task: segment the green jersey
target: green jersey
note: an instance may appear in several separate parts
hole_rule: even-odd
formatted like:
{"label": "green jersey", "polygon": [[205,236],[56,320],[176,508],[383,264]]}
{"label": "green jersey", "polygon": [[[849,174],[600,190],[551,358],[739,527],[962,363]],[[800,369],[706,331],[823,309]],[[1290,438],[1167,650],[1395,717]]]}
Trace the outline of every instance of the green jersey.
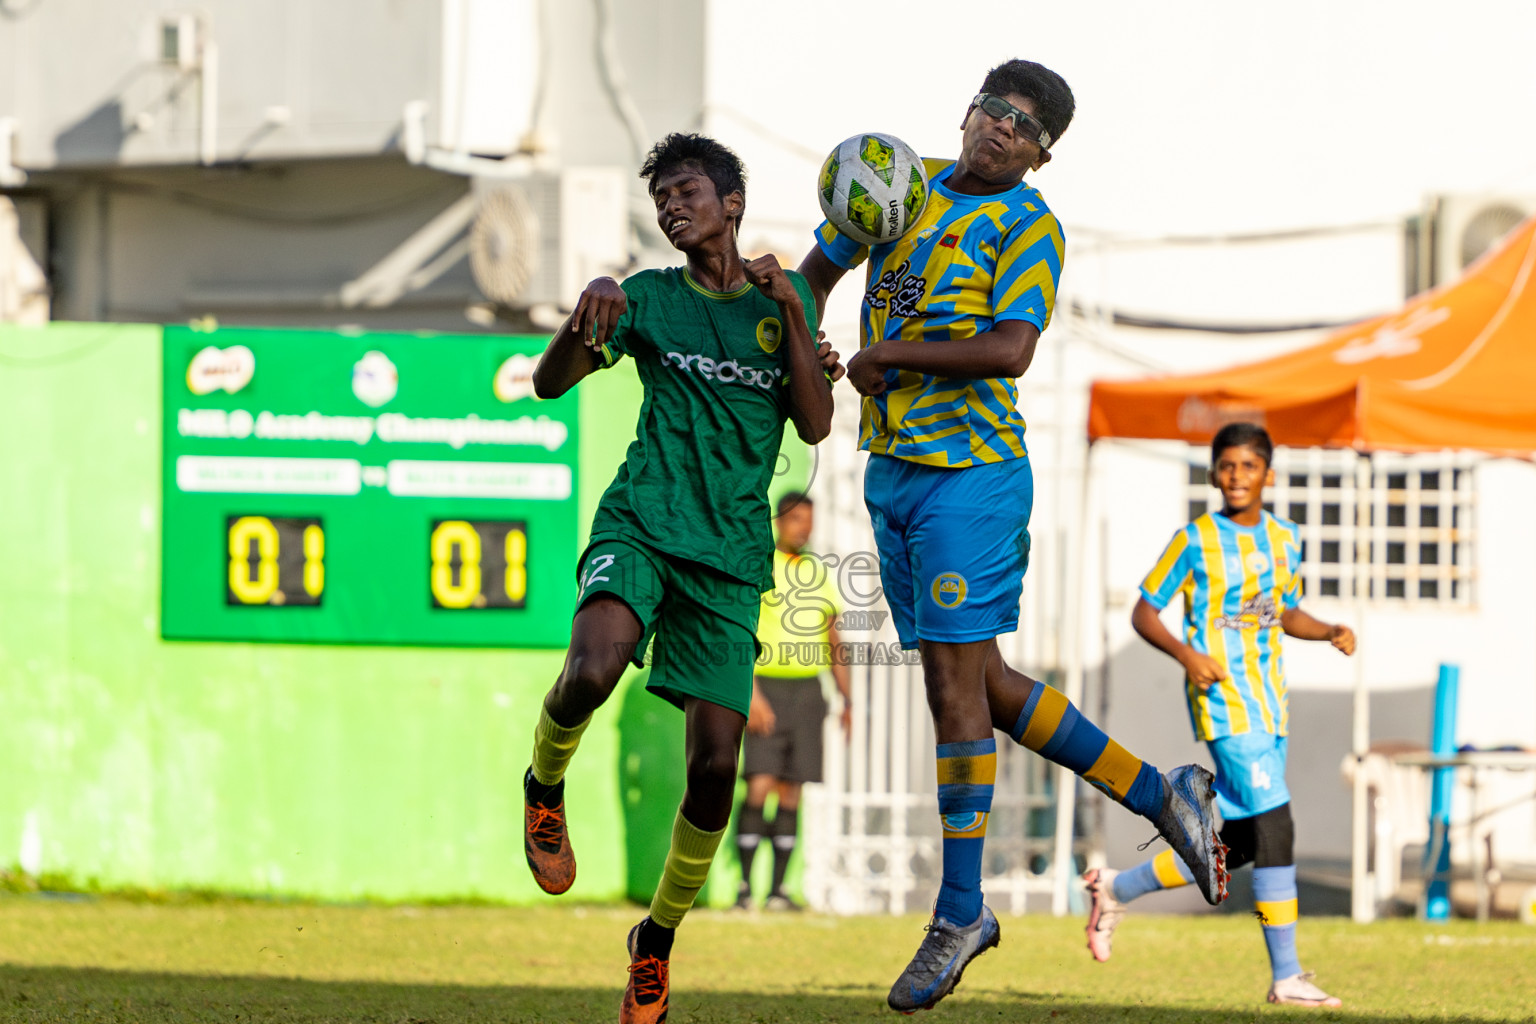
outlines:
{"label": "green jersey", "polygon": [[[778,305],[750,284],[730,293],[709,292],[679,267],[641,272],[622,282],[629,304],[604,351],[603,366],[613,366],[625,353],[635,359],[644,392],[635,438],[617,475],[601,499],[592,524],[592,538],[617,537],[638,540],[666,554],[698,562],[764,590],[772,587],[772,538],[767,490],[774,474],[790,406],[788,360]],[[809,286],[800,274],[788,271],[815,336],[815,307]]]}

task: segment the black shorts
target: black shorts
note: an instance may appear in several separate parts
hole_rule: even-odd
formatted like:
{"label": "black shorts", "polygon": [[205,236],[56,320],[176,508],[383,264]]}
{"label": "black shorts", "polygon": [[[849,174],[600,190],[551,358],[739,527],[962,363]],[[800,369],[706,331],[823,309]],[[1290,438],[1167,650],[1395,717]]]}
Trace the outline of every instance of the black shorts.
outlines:
{"label": "black shorts", "polygon": [[759,735],[748,732],[743,738],[742,776],[764,775],[795,782],[821,782],[823,766],[823,725],[828,709],[818,677],[799,679],[779,679],[759,676],[754,679],[755,685],[775,714],[775,728],[771,734]]}

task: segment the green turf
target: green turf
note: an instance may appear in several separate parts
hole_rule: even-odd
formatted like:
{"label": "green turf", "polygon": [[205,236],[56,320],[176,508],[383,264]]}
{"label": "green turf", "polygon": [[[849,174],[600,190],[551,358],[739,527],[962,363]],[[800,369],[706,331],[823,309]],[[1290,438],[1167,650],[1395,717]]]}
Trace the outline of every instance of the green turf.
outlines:
{"label": "green turf", "polygon": [[[328,906],[238,903],[150,904],[109,900],[67,902],[30,897],[0,899],[0,1021],[200,1021],[497,1022],[614,1020],[625,973],[624,935],[643,912],[635,908],[560,906],[534,908]],[[961,987],[927,1020],[1218,1024],[1297,1017],[1333,1021],[1536,1021],[1536,930],[1513,924],[1425,926],[1402,920],[1362,927],[1333,919],[1303,920],[1300,952],[1325,987],[1347,1001],[1342,1012],[1271,1008],[1262,1003],[1268,980],[1259,926],[1238,916],[1190,918],[1143,916],[1126,920],[1111,964],[1093,964],[1082,945],[1081,919],[1003,918],[1003,946],[974,963]],[[808,1022],[900,1019],[884,1008],[884,993],[922,936],[919,918],[740,917],[712,910],[689,917],[674,949],[671,1022]]]}

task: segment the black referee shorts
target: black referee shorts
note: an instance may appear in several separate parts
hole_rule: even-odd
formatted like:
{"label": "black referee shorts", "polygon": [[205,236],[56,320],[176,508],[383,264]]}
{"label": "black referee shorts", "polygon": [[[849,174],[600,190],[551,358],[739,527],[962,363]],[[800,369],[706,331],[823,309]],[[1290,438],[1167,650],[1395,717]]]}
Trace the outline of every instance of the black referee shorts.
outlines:
{"label": "black referee shorts", "polygon": [[772,734],[759,735],[748,732],[743,738],[742,776],[763,775],[794,782],[821,782],[823,772],[823,725],[829,707],[823,696],[819,677],[784,679],[759,676],[753,682],[776,716]]}

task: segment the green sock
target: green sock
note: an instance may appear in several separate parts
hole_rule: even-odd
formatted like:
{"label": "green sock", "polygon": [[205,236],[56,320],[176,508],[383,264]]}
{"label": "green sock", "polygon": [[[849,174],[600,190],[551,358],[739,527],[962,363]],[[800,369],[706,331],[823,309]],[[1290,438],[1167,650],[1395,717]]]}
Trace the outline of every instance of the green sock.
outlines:
{"label": "green sock", "polygon": [[660,882],[650,907],[650,919],[662,927],[676,928],[692,905],[707,879],[714,854],[727,829],[705,833],[688,822],[679,809],[674,822],[671,843]]}
{"label": "green sock", "polygon": [[592,720],[590,716],[571,728],[562,727],[550,717],[546,706],[541,706],[539,718],[535,729],[532,762],[532,771],[535,781],[544,786],[554,786],[562,780],[568,765],[578,745],[582,734]]}

